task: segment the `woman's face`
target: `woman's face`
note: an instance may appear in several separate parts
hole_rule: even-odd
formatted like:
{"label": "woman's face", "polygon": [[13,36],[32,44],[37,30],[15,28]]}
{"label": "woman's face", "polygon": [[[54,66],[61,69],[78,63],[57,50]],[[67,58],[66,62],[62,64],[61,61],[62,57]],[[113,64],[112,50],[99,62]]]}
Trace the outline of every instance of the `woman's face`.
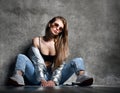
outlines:
{"label": "woman's face", "polygon": [[50,31],[53,33],[51,34],[57,35],[63,31],[64,26],[63,22],[59,19],[58,18],[55,22],[50,25]]}

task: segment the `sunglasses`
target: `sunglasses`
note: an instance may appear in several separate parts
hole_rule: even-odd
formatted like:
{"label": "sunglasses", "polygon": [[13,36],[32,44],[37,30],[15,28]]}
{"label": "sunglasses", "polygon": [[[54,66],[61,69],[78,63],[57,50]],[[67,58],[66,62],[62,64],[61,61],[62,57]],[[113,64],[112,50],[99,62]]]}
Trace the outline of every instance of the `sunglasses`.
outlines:
{"label": "sunglasses", "polygon": [[[53,22],[52,27],[54,27],[59,29],[59,31],[63,31],[63,28],[58,25],[60,24],[56,23],[54,23]],[[58,28],[58,27],[59,27],[60,28]]]}

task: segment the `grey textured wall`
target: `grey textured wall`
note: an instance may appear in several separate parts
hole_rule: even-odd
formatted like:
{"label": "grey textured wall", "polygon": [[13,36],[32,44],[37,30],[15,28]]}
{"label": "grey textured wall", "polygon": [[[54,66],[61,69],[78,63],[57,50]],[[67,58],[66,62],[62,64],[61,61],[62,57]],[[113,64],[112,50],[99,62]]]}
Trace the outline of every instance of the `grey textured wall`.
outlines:
{"label": "grey textured wall", "polygon": [[[97,85],[120,85],[120,30],[120,15],[120,1],[118,0],[0,0],[0,85],[5,85],[5,83],[7,79],[7,77],[11,75],[14,68],[13,64],[14,64],[16,59],[16,55],[19,53],[24,53],[31,43],[31,39],[36,36],[40,35],[44,35],[44,29],[46,25],[47,22],[53,17],[59,15],[63,16],[68,20],[69,34],[70,55],[69,59],[76,57],[82,56],[85,62],[86,70],[86,74],[93,76],[95,79],[94,84]],[[70,80],[74,80],[74,76]]]}

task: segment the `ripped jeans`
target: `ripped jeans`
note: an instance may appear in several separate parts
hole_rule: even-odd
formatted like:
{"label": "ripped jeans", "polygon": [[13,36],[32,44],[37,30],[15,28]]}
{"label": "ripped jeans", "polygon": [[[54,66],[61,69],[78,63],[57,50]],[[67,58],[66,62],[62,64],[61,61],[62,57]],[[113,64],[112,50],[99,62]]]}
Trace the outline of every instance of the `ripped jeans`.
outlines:
{"label": "ripped jeans", "polygon": [[[35,70],[34,66],[32,62],[27,56],[23,54],[19,54],[17,57],[17,59],[15,67],[15,71],[20,70],[24,73],[24,75],[31,84],[36,85],[40,85],[40,81],[39,81],[36,79]],[[79,71],[83,71],[85,70],[84,63],[83,59],[81,58],[75,58],[70,61],[64,64],[64,66],[62,70],[61,71],[61,79],[59,83],[59,85],[61,85],[72,76],[73,73],[77,73]],[[47,71],[48,72],[44,73],[45,75],[45,79],[47,80],[51,80],[52,72],[50,69],[46,69]]]}

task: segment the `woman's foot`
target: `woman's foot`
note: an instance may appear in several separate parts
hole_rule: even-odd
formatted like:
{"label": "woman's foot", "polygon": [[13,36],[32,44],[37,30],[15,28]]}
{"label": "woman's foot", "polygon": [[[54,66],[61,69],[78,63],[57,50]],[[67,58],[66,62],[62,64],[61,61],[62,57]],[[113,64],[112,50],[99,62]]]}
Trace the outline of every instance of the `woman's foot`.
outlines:
{"label": "woman's foot", "polygon": [[14,86],[24,86],[25,85],[23,76],[18,74],[14,74],[13,76],[9,78],[9,83]]}
{"label": "woman's foot", "polygon": [[89,86],[93,84],[93,78],[85,75],[81,75],[77,76],[76,82],[73,82],[72,85],[85,86]]}

